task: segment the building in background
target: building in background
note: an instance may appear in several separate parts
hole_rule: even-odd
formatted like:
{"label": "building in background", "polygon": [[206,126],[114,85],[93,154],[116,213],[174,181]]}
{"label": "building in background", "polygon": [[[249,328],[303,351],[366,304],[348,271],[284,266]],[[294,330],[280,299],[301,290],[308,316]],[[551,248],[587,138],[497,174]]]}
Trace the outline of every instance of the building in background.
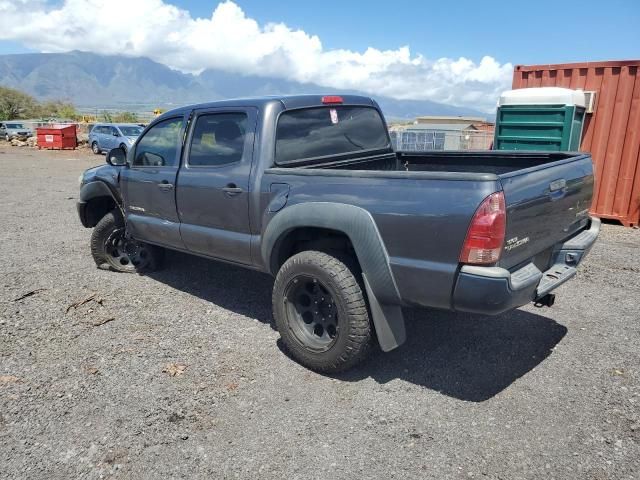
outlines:
{"label": "building in background", "polygon": [[415,118],[414,124],[434,124],[443,125],[441,124],[450,125],[463,124],[467,125],[470,124],[486,122],[486,118],[481,117],[463,116],[445,116],[442,115],[438,116],[420,116]]}
{"label": "building in background", "polygon": [[390,133],[395,150],[403,151],[457,150],[484,150],[489,149],[492,143],[494,134],[494,124],[481,117],[426,116],[416,117],[414,123],[393,125],[390,128]]}
{"label": "building in background", "polygon": [[640,60],[632,60],[531,66],[519,65],[514,68],[512,89],[553,86],[585,90],[588,101],[580,150],[591,152],[594,162],[596,182],[591,212],[596,216],[617,220],[628,226],[638,226],[640,222]]}

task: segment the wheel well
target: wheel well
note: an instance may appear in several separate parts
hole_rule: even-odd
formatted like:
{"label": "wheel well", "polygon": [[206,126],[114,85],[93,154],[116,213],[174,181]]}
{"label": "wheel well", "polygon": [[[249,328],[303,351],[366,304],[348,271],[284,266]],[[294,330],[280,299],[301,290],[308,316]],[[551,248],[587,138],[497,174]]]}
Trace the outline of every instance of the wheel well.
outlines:
{"label": "wheel well", "polygon": [[86,207],[87,222],[89,227],[93,227],[109,212],[116,208],[116,203],[112,197],[108,196],[101,196],[93,198],[89,201]]}
{"label": "wheel well", "polygon": [[345,233],[330,229],[315,227],[301,227],[290,231],[277,242],[271,257],[271,269],[274,276],[287,259],[296,254],[308,250],[315,250],[327,253],[336,253],[353,258],[357,262],[357,257],[350,238]]}

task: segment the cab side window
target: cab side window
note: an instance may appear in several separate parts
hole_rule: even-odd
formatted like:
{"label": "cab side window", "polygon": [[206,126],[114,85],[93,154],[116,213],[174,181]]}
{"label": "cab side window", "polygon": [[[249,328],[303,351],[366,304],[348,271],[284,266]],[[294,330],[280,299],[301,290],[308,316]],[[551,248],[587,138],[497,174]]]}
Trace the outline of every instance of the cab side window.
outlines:
{"label": "cab side window", "polygon": [[133,166],[176,166],[178,162],[177,154],[180,143],[183,123],[182,117],[165,120],[151,127],[138,142],[133,160]]}
{"label": "cab side window", "polygon": [[244,153],[245,137],[247,129],[247,115],[243,113],[217,113],[200,115],[196,121],[191,140],[189,159],[189,166],[221,166],[238,162],[242,159]]}

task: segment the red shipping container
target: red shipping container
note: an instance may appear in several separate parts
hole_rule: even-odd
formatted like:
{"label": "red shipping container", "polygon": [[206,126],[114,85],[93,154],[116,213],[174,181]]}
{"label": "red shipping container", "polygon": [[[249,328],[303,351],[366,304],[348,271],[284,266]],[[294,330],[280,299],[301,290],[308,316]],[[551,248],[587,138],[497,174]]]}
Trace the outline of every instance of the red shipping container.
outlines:
{"label": "red shipping container", "polygon": [[596,92],[593,114],[586,113],[581,150],[591,152],[594,162],[596,185],[591,211],[595,216],[617,220],[627,226],[636,226],[640,223],[640,60],[596,62],[529,66],[519,65],[514,68],[513,89],[535,87],[555,86]]}
{"label": "red shipping container", "polygon": [[76,129],[76,125],[53,125],[55,126],[41,127],[36,128],[38,148],[53,149],[75,149],[77,145]]}

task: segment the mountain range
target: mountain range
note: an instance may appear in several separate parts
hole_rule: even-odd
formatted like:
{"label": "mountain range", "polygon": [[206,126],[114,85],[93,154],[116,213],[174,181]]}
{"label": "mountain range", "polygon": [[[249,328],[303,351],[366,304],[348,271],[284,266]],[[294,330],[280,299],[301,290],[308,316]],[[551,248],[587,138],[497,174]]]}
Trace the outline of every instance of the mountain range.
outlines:
{"label": "mountain range", "polygon": [[424,100],[400,100],[375,95],[375,92],[359,92],[351,90],[339,90],[310,83],[301,83],[278,78],[242,75],[218,70],[205,70],[197,75],[180,72],[146,58],[109,55],[74,51],[66,53],[36,53],[5,55],[0,56],[0,85],[18,89],[34,96],[40,100],[64,100],[73,102],[78,108],[114,108],[131,111],[147,110],[152,107],[170,108],[180,105],[230,98],[270,95],[310,93],[359,93],[373,96],[379,103],[387,118],[405,119],[423,115],[450,115],[455,116],[470,115],[483,117],[487,115],[469,108],[457,107]]}

